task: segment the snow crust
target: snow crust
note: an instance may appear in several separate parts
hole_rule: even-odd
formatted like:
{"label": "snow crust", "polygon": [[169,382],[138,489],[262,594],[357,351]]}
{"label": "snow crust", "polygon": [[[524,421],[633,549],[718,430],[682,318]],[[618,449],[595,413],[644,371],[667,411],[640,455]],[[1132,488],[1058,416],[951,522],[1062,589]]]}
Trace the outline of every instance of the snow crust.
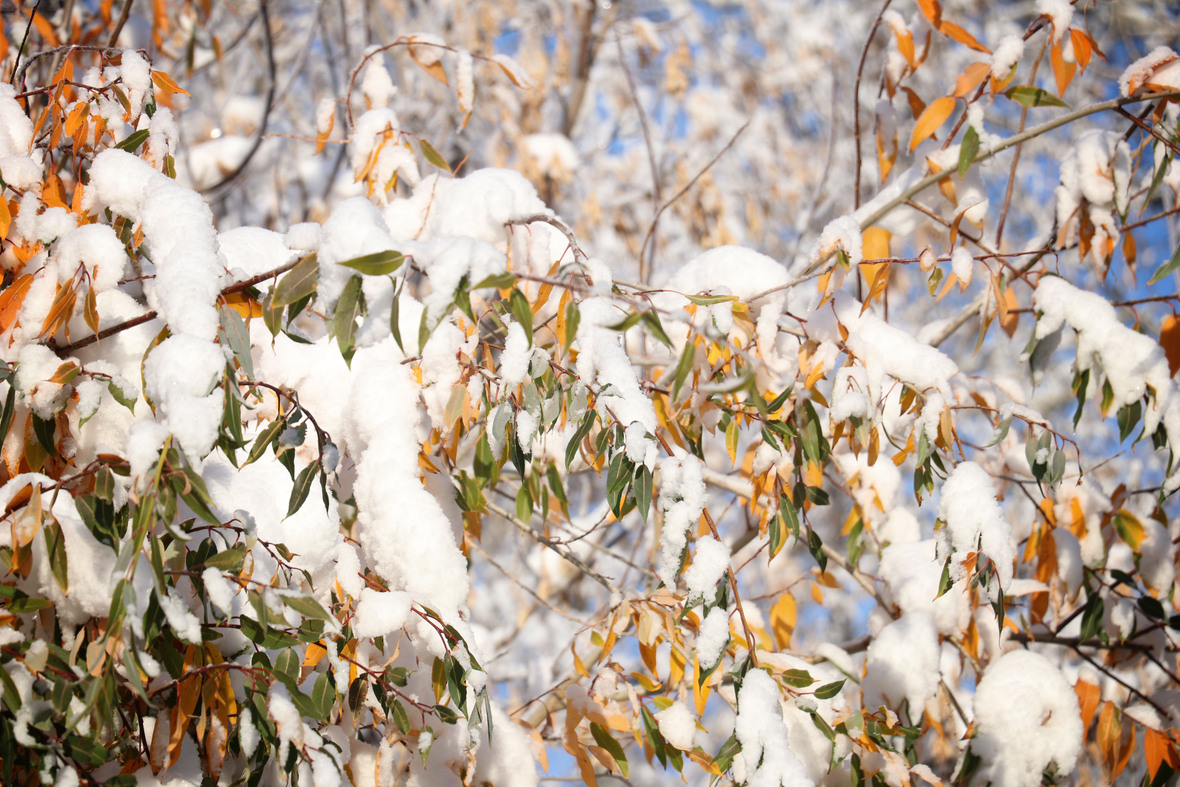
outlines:
{"label": "snow crust", "polygon": [[735,732],[742,748],[734,763],[736,781],[754,787],[802,787],[814,784],[803,765],[792,750],[788,729],[784,723],[778,687],[767,673],[758,668],[747,673],[738,694],[738,711],[735,722]]}

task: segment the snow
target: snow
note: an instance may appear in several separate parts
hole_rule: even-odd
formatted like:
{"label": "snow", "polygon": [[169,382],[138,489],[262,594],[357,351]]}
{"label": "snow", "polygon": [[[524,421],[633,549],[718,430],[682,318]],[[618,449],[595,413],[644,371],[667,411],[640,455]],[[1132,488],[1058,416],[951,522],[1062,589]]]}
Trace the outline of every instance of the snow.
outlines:
{"label": "snow", "polygon": [[[1100,370],[1113,391],[1112,407],[1115,412],[1121,407],[1141,400],[1150,392],[1143,409],[1143,429],[1150,436],[1162,423],[1171,441],[1180,436],[1180,399],[1162,347],[1150,337],[1122,325],[1113,306],[1100,295],[1079,289],[1060,277],[1044,276],[1034,292],[1034,304],[1040,315],[1036,328],[1037,339],[1043,339],[1067,325],[1077,332],[1076,368],[1080,371],[1089,369]],[[1164,484],[1165,493],[1180,487],[1180,468],[1175,468]],[[1092,379],[1091,386],[1100,386],[1101,382]]]}
{"label": "snow", "polygon": [[660,732],[669,744],[683,751],[692,751],[696,736],[696,721],[692,713],[683,702],[673,702],[669,707],[659,712],[655,716]]}
{"label": "snow", "polygon": [[15,99],[16,92],[13,86],[4,82],[0,87],[0,156],[6,157],[11,156],[24,158],[29,156],[33,135],[33,123]]}
{"label": "snow", "polygon": [[770,676],[758,668],[747,673],[738,692],[738,708],[734,731],[741,746],[741,752],[734,760],[735,780],[739,783],[744,782],[750,787],[802,787],[813,784],[804,767],[791,749],[788,731],[784,723],[779,697],[779,688]]}
{"label": "snow", "polygon": [[[996,499],[991,477],[979,464],[967,461],[956,466],[942,486],[938,510],[939,516],[946,524],[937,534],[937,558],[940,562],[951,556],[950,577],[957,582],[968,577],[967,568],[961,564],[971,552],[980,551],[994,562],[1001,590],[1007,588],[1013,579],[1013,565],[1016,553],[1012,540],[1012,531]],[[995,586],[989,586],[989,593],[993,599],[997,597]]]}
{"label": "snow", "polygon": [[861,312],[861,304],[850,296],[840,292],[833,301],[837,318],[848,332],[846,348],[864,364],[867,380],[867,389],[872,401],[878,401],[890,386],[889,378],[903,383],[919,392],[939,392],[948,397],[950,392],[949,379],[958,373],[958,368],[954,361],[937,349],[922,343],[904,331],[885,322],[870,311]]}
{"label": "snow", "polygon": [[383,637],[395,633],[405,625],[410,613],[411,599],[408,593],[394,591],[390,592],[380,591],[367,587],[361,592],[352,626],[354,635],[361,638]]}
{"label": "snow", "polygon": [[697,638],[696,649],[698,661],[703,669],[710,668],[719,662],[730,640],[730,631],[729,616],[726,610],[720,607],[712,607],[701,623]]}
{"label": "snow", "polygon": [[696,525],[707,502],[706,491],[699,460],[692,456],[686,455],[665,458],[660,464],[658,504],[664,515],[656,573],[667,587],[674,588],[690,530]]}
{"label": "snow", "polygon": [[848,257],[850,265],[856,266],[863,260],[861,229],[855,217],[850,215],[846,215],[830,221],[823,229],[811,255],[812,259],[816,259],[833,252],[838,248],[843,250]]}
{"label": "snow", "polygon": [[921,719],[926,703],[935,696],[940,678],[938,631],[930,614],[919,611],[906,614],[882,628],[870,642],[865,665],[866,674],[863,680],[864,705],[867,710],[876,710],[882,703],[895,707],[904,700],[908,705],[909,718],[915,723]]}
{"label": "snow", "polygon": [[474,79],[474,65],[473,58],[470,52],[463,50],[458,53],[455,71],[456,91],[459,111],[466,116],[472,112],[474,105],[475,84]]}
{"label": "snow", "polygon": [[1060,183],[1055,192],[1059,246],[1071,245],[1077,240],[1080,224],[1080,214],[1083,210],[1095,230],[1091,241],[1095,262],[1103,261],[1108,243],[1117,243],[1120,237],[1115,215],[1126,210],[1131,174],[1130,149],[1119,133],[1091,129],[1081,134],[1072,146],[1068,147],[1060,167]]}
{"label": "snow", "polygon": [[730,550],[723,542],[711,537],[697,539],[691,566],[685,571],[684,577],[688,590],[689,597],[707,596],[713,593],[729,567]]}
{"label": "snow", "polygon": [[580,307],[581,318],[578,327],[575,343],[578,354],[575,369],[583,383],[600,391],[596,401],[598,411],[604,418],[612,415],[619,423],[627,425],[638,422],[649,433],[654,434],[658,429],[653,403],[641,389],[634,369],[624,349],[620,333],[607,327],[617,324],[624,316],[607,298],[593,297],[582,301]]}
{"label": "snow", "polygon": [[529,166],[544,176],[562,182],[569,180],[577,168],[579,161],[577,151],[568,136],[556,133],[535,133],[524,136],[521,142],[521,147]]}
{"label": "snow", "polygon": [[1018,35],[1010,34],[1001,39],[998,45],[993,50],[991,62],[991,77],[1002,82],[1007,79],[1019,63],[1024,51],[1024,39]]}
{"label": "snow", "polygon": [[980,777],[999,787],[1035,787],[1041,784],[1043,771],[1053,762],[1059,775],[1065,777],[1073,771],[1082,748],[1083,732],[1077,696],[1060,671],[1042,655],[1023,650],[1006,653],[988,667],[978,685],[974,699],[976,734],[971,747],[982,761]]}
{"label": "snow", "polygon": [[1074,10],[1070,0],[1037,0],[1036,7],[1037,14],[1049,16],[1053,28],[1052,37],[1053,43],[1058,43],[1069,30]]}
{"label": "snow", "polygon": [[936,560],[936,544],[933,538],[921,541],[908,543],[892,543],[882,551],[878,574],[888,587],[890,596],[904,614],[923,612],[931,616],[940,635],[953,637],[965,628],[970,618],[968,596],[961,585],[957,585],[937,599],[943,564]]}
{"label": "snow", "polygon": [[[367,105],[371,108],[387,108],[391,99],[397,92],[388,72],[378,59],[374,58],[370,60],[364,74],[361,86]],[[335,102],[329,99],[324,99],[317,108],[317,130],[321,133],[331,128],[331,120],[335,112]]]}
{"label": "snow", "polygon": [[507,386],[516,386],[525,380],[528,374],[529,362],[531,358],[530,338],[526,335],[522,326],[514,321],[507,320],[507,335],[503,352],[500,359],[500,372],[502,380]]}
{"label": "snow", "polygon": [[53,248],[53,255],[57,261],[60,279],[65,280],[74,275],[78,265],[84,265],[90,281],[90,286],[96,293],[115,287],[123,276],[128,259],[123,244],[110,226],[101,224],[90,224],[74,228],[58,239]]}
{"label": "snow", "polygon": [[1180,59],[1173,50],[1165,46],[1159,46],[1147,55],[1134,62],[1123,71],[1118,82],[1122,96],[1130,97],[1144,87],[1153,91],[1160,90],[1172,90],[1180,88]]}
{"label": "snow", "polygon": [[969,250],[963,246],[957,246],[952,253],[951,262],[952,272],[964,287],[970,284],[975,265],[975,261]]}

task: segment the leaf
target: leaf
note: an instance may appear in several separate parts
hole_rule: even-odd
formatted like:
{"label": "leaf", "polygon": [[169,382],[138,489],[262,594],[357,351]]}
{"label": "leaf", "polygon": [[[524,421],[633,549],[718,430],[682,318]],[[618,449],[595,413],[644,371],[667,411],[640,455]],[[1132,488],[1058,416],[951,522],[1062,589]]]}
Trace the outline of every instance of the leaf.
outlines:
{"label": "leaf", "polygon": [[784,652],[789,651],[792,635],[797,623],[797,603],[792,594],[788,591],[781,593],[779,598],[772,606],[770,610],[771,630],[778,650]]}
{"label": "leaf", "polygon": [[798,537],[800,530],[800,522],[796,507],[789,494],[785,492],[780,497],[779,504],[780,515],[784,523],[790,530],[793,536]]}
{"label": "leaf", "polygon": [[704,306],[709,306],[727,302],[733,302],[738,300],[737,296],[727,295],[721,295],[707,296],[686,294],[685,297],[691,302],[697,305]]}
{"label": "leaf", "polygon": [[157,88],[167,93],[180,93],[187,96],[190,94],[187,91],[179,87],[175,81],[164,71],[157,70],[153,70],[151,76],[153,82]]}
{"label": "leaf", "polygon": [[422,152],[427,161],[434,166],[447,172],[452,174],[452,169],[442,155],[425,139],[419,138],[419,144]]}
{"label": "leaf", "polygon": [[956,106],[956,98],[949,96],[944,96],[932,102],[925,108],[917,119],[912,134],[909,149],[911,153],[924,141],[934,133],[950,116]]}
{"label": "leaf", "polygon": [[72,284],[60,285],[56,295],[50,307],[40,331],[40,336],[52,336],[65,326],[72,315],[76,300],[76,292]]}
{"label": "leaf", "polygon": [[1102,626],[1104,609],[1104,601],[1098,593],[1089,593],[1082,617],[1080,637],[1083,641],[1096,637]]}
{"label": "leaf", "polygon": [[789,686],[795,688],[806,688],[812,685],[815,681],[813,677],[806,670],[798,669],[788,669],[783,672],[781,678],[784,683]]}
{"label": "leaf", "polygon": [[957,171],[960,178],[965,176],[974,160],[980,148],[980,139],[974,127],[969,126],[964,134],[960,149],[960,153]]}
{"label": "leaf", "polygon": [[288,518],[300,509],[307,498],[310,490],[320,469],[319,461],[316,461],[307,466],[296,478],[290,494],[289,507],[284,519]]}
{"label": "leaf", "polygon": [[43,530],[47,555],[52,569],[53,576],[62,591],[68,591],[68,559],[64,536],[60,526],[55,519],[49,518],[45,525]]}
{"label": "leaf", "polygon": [[838,695],[846,681],[846,678],[841,680],[825,684],[815,690],[814,695],[817,699],[824,700],[830,699]]}
{"label": "leaf", "polygon": [[1120,509],[1114,514],[1113,521],[1116,531],[1121,539],[1131,548],[1133,552],[1138,553],[1145,536],[1144,526],[1133,514],[1125,509]]}
{"label": "leaf", "polygon": [[596,414],[595,410],[591,409],[587,411],[577,429],[567,444],[565,454],[565,463],[568,470],[574,458],[578,454],[579,448],[592,429],[596,419]]}
{"label": "leaf", "polygon": [[636,501],[638,512],[646,524],[651,506],[653,487],[653,475],[651,469],[645,465],[639,465],[636,470],[633,483],[633,491]]}
{"label": "leaf", "polygon": [[138,148],[147,140],[150,134],[150,129],[145,128],[133,132],[124,139],[115,145],[115,148],[124,150],[130,153],[135,153]]}
{"label": "leaf", "polygon": [[1161,327],[1159,342],[1165,352],[1169,367],[1170,374],[1174,377],[1180,366],[1180,318],[1173,314],[1165,318]]}
{"label": "leaf", "polygon": [[345,260],[337,264],[355,270],[364,275],[385,275],[393,273],[401,267],[405,258],[400,252],[393,250],[382,251]]}
{"label": "leaf", "polygon": [[691,336],[685,338],[685,344],[676,368],[674,378],[672,389],[672,401],[678,400],[680,391],[692,368],[696,349],[696,345]]}
{"label": "leaf", "polygon": [[590,726],[592,734],[597,744],[610,754],[623,777],[628,779],[629,771],[627,759],[621,746],[602,725],[596,722],[591,722]]}
{"label": "leaf", "polygon": [[1175,271],[1180,265],[1180,246],[1178,246],[1170,259],[1159,267],[1147,282],[1148,286],[1154,285]]}
{"label": "leaf", "polygon": [[362,281],[360,276],[352,276],[345,286],[337,303],[333,318],[333,330],[340,350],[346,361],[350,361],[353,354],[354,349],[357,318],[363,315],[365,308],[364,297],[362,289]]}
{"label": "leaf", "polygon": [[227,549],[213,554],[204,560],[205,568],[213,568],[223,571],[234,573],[238,572],[243,565],[247,549],[244,544],[235,544]]}
{"label": "leaf", "polygon": [[1033,86],[1022,85],[1009,88],[1004,95],[1026,107],[1033,108],[1041,106],[1063,107],[1068,108],[1067,104],[1047,91]]}
{"label": "leaf", "polygon": [[660,342],[670,349],[673,349],[673,345],[670,339],[664,330],[658,316],[655,312],[646,312],[641,315],[641,320],[651,334]]}
{"label": "leaf", "polygon": [[970,34],[960,26],[947,21],[942,21],[938,28],[939,32],[964,45],[971,49],[987,54],[991,54],[991,50],[979,42]]}
{"label": "leaf", "polygon": [[296,266],[281,278],[275,287],[271,305],[277,307],[287,306],[311,295],[316,291],[318,280],[318,261],[316,253],[312,253],[303,258]]}
{"label": "leaf", "polygon": [[236,310],[224,305],[220,310],[220,319],[222,333],[234,357],[242,370],[251,381],[254,377],[249,331],[244,319]]}

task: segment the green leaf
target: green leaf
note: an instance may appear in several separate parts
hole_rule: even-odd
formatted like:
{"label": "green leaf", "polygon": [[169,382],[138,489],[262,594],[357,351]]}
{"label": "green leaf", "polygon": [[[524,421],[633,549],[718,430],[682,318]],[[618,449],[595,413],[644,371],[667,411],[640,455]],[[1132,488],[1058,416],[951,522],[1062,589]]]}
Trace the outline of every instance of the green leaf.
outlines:
{"label": "green leaf", "polygon": [[949,555],[944,563],[941,575],[938,589],[936,599],[942,596],[952,588],[953,582],[950,575],[951,558]]}
{"label": "green leaf", "polygon": [[519,289],[515,288],[510,292],[509,305],[513,316],[523,329],[525,334],[528,338],[531,346],[533,334],[533,319],[531,309],[526,297]]}
{"label": "green leaf", "polygon": [[596,722],[591,722],[591,732],[597,744],[608,752],[614,760],[624,778],[628,778],[629,770],[627,759],[621,746],[602,725]]}
{"label": "green leaf", "polygon": [[733,302],[738,300],[737,296],[729,295],[717,295],[713,296],[691,295],[686,294],[686,298],[693,303],[697,305],[706,306],[714,305],[727,302]]}
{"label": "green leaf", "polygon": [[310,597],[302,595],[294,595],[292,596],[284,596],[283,601],[289,607],[305,617],[323,620],[330,620],[330,616],[318,602]]}
{"label": "green leaf", "polygon": [[688,376],[692,368],[695,355],[696,346],[691,336],[687,337],[676,368],[672,389],[672,397],[673,401],[678,400],[680,391]]}
{"label": "green leaf", "polygon": [[300,670],[300,659],[294,649],[287,649],[280,652],[275,659],[273,671],[276,679],[280,680],[290,688],[293,688],[298,678]]}
{"label": "green leaf", "polygon": [[667,744],[662,734],[659,730],[656,720],[647,707],[641,704],[641,713],[643,726],[650,745],[655,755],[659,761],[662,767],[666,767],[667,762],[666,751]]}
{"label": "green leaf", "polygon": [[567,470],[578,453],[579,448],[584,440],[589,434],[593,427],[596,419],[596,412],[592,409],[586,412],[579,426],[567,444],[565,455],[565,462]]}
{"label": "green leaf", "polygon": [[783,672],[781,679],[787,685],[796,688],[806,688],[812,685],[815,681],[808,671],[800,669],[790,669]]}
{"label": "green leaf", "polygon": [[411,729],[409,720],[405,709],[399,701],[395,700],[390,703],[388,709],[399,731],[404,735],[408,735]]}
{"label": "green leaf", "polygon": [[735,755],[741,751],[741,745],[735,732],[725,741],[718,753],[713,759],[714,764],[722,772],[728,771],[732,764]]}
{"label": "green leaf", "polygon": [[[0,419],[0,440],[3,440],[7,435],[10,429],[15,409],[15,404],[16,386],[10,385],[8,390]],[[118,387],[112,382],[109,387],[114,388]]]}
{"label": "green leaf", "polygon": [[846,681],[842,678],[841,680],[825,684],[815,690],[814,695],[817,699],[825,700],[830,699],[838,695]]}
{"label": "green leaf", "polygon": [[517,277],[512,272],[504,272],[502,273],[490,275],[481,280],[475,285],[471,289],[475,290],[488,288],[505,289],[513,287],[517,281]]}
{"label": "green leaf", "polygon": [[1161,602],[1155,598],[1150,596],[1145,595],[1138,598],[1137,603],[1140,610],[1149,617],[1158,620],[1165,620],[1167,616]]}
{"label": "green leaf", "polygon": [[127,136],[126,138],[115,145],[116,148],[133,154],[148,138],[150,133],[150,129],[144,128],[136,131]]}
{"label": "green leaf", "polygon": [[346,361],[350,361],[354,350],[357,317],[364,315],[365,307],[361,276],[352,276],[345,286],[337,303],[333,318],[333,331],[336,337],[339,348]]}
{"label": "green leaf", "polygon": [[447,172],[452,174],[452,170],[443,156],[425,139],[419,138],[419,144],[422,152],[427,161],[434,166]]}
{"label": "green leaf", "polygon": [[800,530],[800,522],[796,507],[789,494],[784,492],[780,497],[779,503],[780,513],[783,522],[789,529],[792,535],[798,538]]}
{"label": "green leaf", "polygon": [[399,269],[404,261],[404,257],[400,252],[393,250],[386,250],[353,258],[339,262],[339,265],[355,270],[364,275],[388,275]]}
{"label": "green leaf", "polygon": [[216,553],[207,558],[204,562],[205,568],[214,568],[222,571],[235,572],[239,571],[244,561],[247,550],[245,544],[235,544],[227,549]]}
{"label": "green leaf", "polygon": [[1098,593],[1089,593],[1083,613],[1080,634],[1080,639],[1084,641],[1096,637],[1102,627],[1104,612],[1104,601]]}
{"label": "green leaf", "polygon": [[288,518],[298,511],[306,500],[310,490],[320,469],[319,462],[317,461],[308,465],[297,477],[292,488],[289,500],[289,507],[284,519]]}
{"label": "green leaf", "polygon": [[653,475],[651,469],[645,465],[639,465],[636,470],[633,485],[633,490],[638,511],[643,521],[647,522],[653,491]]}
{"label": "green leaf", "polygon": [[769,546],[769,560],[773,560],[781,550],[785,542],[783,530],[783,520],[781,516],[772,516],[768,524]]}
{"label": "green leaf", "polygon": [[276,285],[271,303],[272,307],[278,307],[287,306],[311,295],[316,291],[318,280],[318,261],[316,253],[312,253],[301,259],[297,265],[280,279]]}
{"label": "green leaf", "polygon": [[660,342],[670,349],[673,349],[673,345],[663,328],[658,316],[655,312],[644,312],[641,317],[641,321],[651,334]]}
{"label": "green leaf", "polygon": [[250,346],[250,339],[248,327],[239,313],[234,309],[224,305],[220,310],[220,323],[222,335],[247,378],[252,380],[254,376]]}
{"label": "green leaf", "polygon": [[964,177],[972,164],[980,148],[980,139],[974,127],[968,126],[961,143],[958,165],[958,174],[960,178]]}
{"label": "green leaf", "polygon": [[56,455],[55,442],[56,423],[54,418],[43,419],[34,413],[32,416],[33,428],[35,435],[40,446],[51,456]]}
{"label": "green leaf", "polygon": [[255,440],[244,464],[248,465],[258,460],[271,445],[275,443],[286,426],[286,420],[281,418],[273,421],[265,427]]}
{"label": "green leaf", "polygon": [[47,553],[53,575],[59,586],[63,591],[68,591],[68,557],[63,534],[60,526],[56,520],[50,517],[45,524],[43,529]]}
{"label": "green leaf", "polygon": [[1150,286],[1157,283],[1174,272],[1180,265],[1180,246],[1178,246],[1170,259],[1159,267],[1148,281],[1146,285]]}
{"label": "green leaf", "polygon": [[1119,433],[1120,441],[1125,441],[1132,433],[1139,423],[1142,415],[1142,407],[1141,402],[1136,401],[1120,408],[1117,413],[1116,419],[1119,429]]}
{"label": "green leaf", "polygon": [[318,714],[317,718],[321,720],[327,720],[336,701],[336,694],[333,681],[328,672],[323,672],[316,678],[311,697],[312,703],[316,708]]}
{"label": "green leaf", "polygon": [[1005,91],[1004,95],[1026,107],[1032,108],[1042,106],[1048,106],[1069,108],[1067,104],[1049,92],[1033,86],[1022,85],[1012,87]]}
{"label": "green leaf", "polygon": [[826,571],[826,567],[828,560],[827,556],[822,549],[823,545],[819,536],[813,529],[809,529],[808,536],[808,547],[810,552],[817,562],[821,575]]}

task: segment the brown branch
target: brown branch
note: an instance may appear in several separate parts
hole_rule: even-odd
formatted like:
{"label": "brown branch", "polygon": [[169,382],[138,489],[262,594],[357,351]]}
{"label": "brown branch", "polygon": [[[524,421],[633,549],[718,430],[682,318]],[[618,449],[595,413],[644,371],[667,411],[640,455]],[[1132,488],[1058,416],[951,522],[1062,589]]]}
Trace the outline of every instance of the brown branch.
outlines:
{"label": "brown branch", "polygon": [[123,28],[128,20],[131,8],[135,0],[125,0],[120,16],[108,40],[108,48],[113,48],[117,45],[119,37]]}
{"label": "brown branch", "polygon": [[[159,315],[154,311],[150,311],[142,315],[113,325],[99,332],[67,344],[58,346],[51,341],[47,344],[58,356],[64,356],[95,343],[99,341],[155,319]],[[279,267],[241,282],[229,286],[220,291],[219,296],[223,296],[244,290],[266,280],[282,274],[295,267],[304,258],[298,258]]]}

